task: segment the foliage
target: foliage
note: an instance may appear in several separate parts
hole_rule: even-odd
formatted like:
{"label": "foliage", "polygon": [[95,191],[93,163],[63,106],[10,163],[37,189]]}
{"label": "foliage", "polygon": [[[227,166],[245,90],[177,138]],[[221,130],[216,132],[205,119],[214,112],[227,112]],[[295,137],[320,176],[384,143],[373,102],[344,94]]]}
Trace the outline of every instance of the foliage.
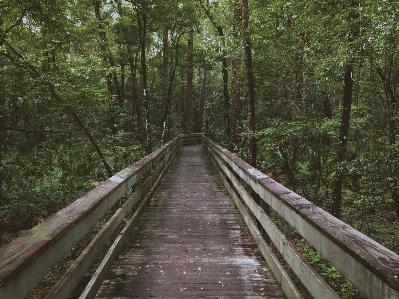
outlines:
{"label": "foliage", "polygon": [[[248,127],[244,62],[239,60],[244,56],[242,24],[236,13],[241,1],[233,0],[208,1],[98,0],[94,1],[44,0],[24,1],[9,0],[0,3],[0,192],[0,215],[1,243],[6,243],[21,231],[28,229],[88,191],[89,182],[105,180],[109,175],[105,163],[115,172],[131,164],[183,131],[187,91],[187,27],[190,17],[194,25],[194,89],[193,118],[190,123],[193,130],[213,134],[218,142],[227,147],[230,143],[227,124],[223,115],[233,113],[226,106],[223,87],[222,62],[226,58],[228,73],[228,92],[231,99],[233,87],[238,88],[238,140],[233,151],[247,159]],[[342,219],[395,252],[399,252],[398,222],[399,192],[398,93],[399,39],[397,22],[399,11],[396,3],[388,1],[363,1],[351,6],[348,1],[310,1],[250,0],[250,29],[255,81],[256,133],[258,148],[258,165],[261,170],[326,210],[330,210],[333,184],[340,166],[343,172],[343,186]],[[350,126],[345,161],[337,163],[337,154],[341,123],[344,73],[347,61],[353,62],[353,94]],[[206,81],[203,128],[199,128],[200,100],[202,87],[201,76],[203,69],[208,77]],[[354,28],[358,30],[356,38],[348,42],[348,35]],[[322,269],[328,278],[335,275],[332,268]],[[238,63],[235,72],[237,86],[233,86],[233,62]],[[345,284],[343,293],[350,297],[351,287]],[[167,48],[162,39],[167,30]]]}
{"label": "foliage", "polygon": [[315,251],[308,251],[301,254],[307,261],[310,264],[317,269],[320,274],[330,285],[334,289],[341,298],[362,298],[362,297],[358,290],[348,281],[331,265],[325,260],[321,254]]}

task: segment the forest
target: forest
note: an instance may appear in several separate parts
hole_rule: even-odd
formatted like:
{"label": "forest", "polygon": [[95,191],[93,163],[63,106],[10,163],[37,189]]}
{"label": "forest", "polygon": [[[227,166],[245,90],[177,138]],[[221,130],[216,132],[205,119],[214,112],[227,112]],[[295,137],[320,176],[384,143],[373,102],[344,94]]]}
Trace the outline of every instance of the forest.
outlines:
{"label": "forest", "polygon": [[36,225],[118,171],[133,163],[181,133],[208,133],[215,140],[276,180],[393,251],[399,254],[399,142],[398,138],[399,36],[399,3],[386,0],[329,0],[325,1],[305,0],[290,1],[272,0],[167,0],[2,0],[0,7],[0,244],[4,245],[20,234]]}

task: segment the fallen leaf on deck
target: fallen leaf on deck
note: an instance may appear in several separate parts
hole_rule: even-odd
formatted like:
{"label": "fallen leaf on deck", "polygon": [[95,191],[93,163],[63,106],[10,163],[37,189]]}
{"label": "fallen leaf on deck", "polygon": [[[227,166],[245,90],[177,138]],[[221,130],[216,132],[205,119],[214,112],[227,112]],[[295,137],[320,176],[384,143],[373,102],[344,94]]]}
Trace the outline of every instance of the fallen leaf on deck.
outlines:
{"label": "fallen leaf on deck", "polygon": [[265,272],[268,272],[270,270],[266,268],[261,269]]}

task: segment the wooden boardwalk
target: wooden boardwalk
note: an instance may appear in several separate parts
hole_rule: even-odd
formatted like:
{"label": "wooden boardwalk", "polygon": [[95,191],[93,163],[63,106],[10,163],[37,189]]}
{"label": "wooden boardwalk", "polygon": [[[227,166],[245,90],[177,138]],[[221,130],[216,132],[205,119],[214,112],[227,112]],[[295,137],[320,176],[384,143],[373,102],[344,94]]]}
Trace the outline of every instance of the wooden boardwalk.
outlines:
{"label": "wooden boardwalk", "polygon": [[257,248],[241,216],[229,197],[224,191],[220,180],[208,157],[202,150],[202,145],[182,147],[151,201],[150,206],[146,209],[138,226],[125,249],[113,265],[95,298],[143,298],[152,297],[175,298],[286,298],[266,263],[260,260]]}

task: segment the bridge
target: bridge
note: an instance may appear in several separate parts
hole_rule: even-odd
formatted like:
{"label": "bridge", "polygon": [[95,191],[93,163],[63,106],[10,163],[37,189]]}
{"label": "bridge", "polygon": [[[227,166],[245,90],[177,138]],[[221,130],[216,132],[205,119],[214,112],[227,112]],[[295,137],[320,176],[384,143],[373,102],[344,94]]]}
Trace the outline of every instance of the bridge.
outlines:
{"label": "bridge", "polygon": [[109,298],[158,297],[181,298],[305,298],[304,292],[318,299],[341,298],[307,261],[272,220],[271,214],[280,216],[305,240],[344,276],[368,299],[399,298],[399,256],[270,178],[202,134],[192,134],[179,136],[136,163],[122,170],[62,210],[0,249],[0,298],[24,298],[74,246],[96,228],[91,241],[51,290],[46,298],[69,298],[96,259],[102,259],[79,298]]}

